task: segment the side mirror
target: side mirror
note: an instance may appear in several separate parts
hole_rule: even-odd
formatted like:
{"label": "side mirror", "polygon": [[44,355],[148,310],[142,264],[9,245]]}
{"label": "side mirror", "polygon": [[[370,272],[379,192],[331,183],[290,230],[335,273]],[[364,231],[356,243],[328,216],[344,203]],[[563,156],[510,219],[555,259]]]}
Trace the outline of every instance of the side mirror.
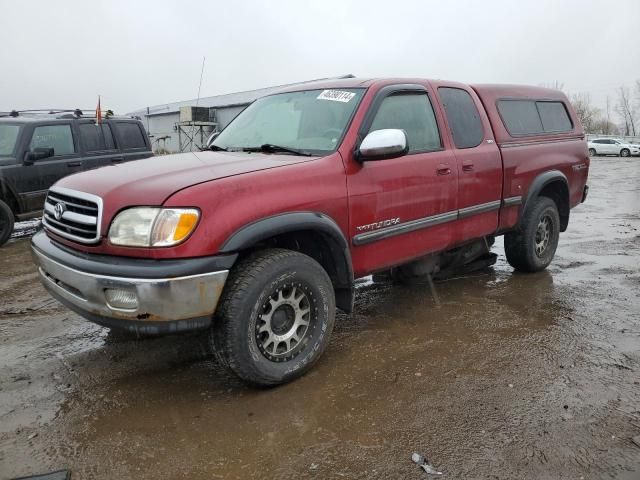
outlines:
{"label": "side mirror", "polygon": [[36,148],[31,151],[26,152],[23,162],[26,165],[31,165],[36,161],[40,160],[54,156],[54,148]]}
{"label": "side mirror", "polygon": [[389,159],[402,156],[407,153],[409,148],[406,134],[404,130],[396,129],[384,129],[371,132],[364,138],[357,152],[358,159],[363,161]]}

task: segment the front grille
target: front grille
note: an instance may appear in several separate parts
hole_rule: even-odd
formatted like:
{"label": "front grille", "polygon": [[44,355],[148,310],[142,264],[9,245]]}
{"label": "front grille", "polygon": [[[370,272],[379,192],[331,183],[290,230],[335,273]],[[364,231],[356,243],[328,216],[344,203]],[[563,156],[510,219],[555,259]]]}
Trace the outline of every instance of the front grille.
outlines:
{"label": "front grille", "polygon": [[46,198],[44,207],[43,222],[46,229],[62,237],[83,243],[94,243],[99,241],[102,206],[102,199],[94,195],[58,187],[54,187],[49,190]]}

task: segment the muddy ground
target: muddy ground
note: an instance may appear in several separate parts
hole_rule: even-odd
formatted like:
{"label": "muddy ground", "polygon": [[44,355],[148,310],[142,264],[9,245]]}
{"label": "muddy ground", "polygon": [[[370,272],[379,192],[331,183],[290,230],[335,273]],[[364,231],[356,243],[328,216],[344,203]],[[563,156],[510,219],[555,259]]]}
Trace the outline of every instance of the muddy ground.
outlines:
{"label": "muddy ground", "polygon": [[[28,238],[16,238],[0,252],[0,479],[68,467],[76,479],[358,478],[419,479],[427,476],[409,460],[413,451],[427,455],[447,478],[536,479],[640,479],[640,448],[630,441],[640,430],[640,159],[597,158],[592,163],[589,201],[573,211],[569,229],[562,237],[556,258],[547,272],[531,275],[515,274],[501,255],[495,268],[437,284],[441,306],[436,305],[426,286],[403,287],[360,282],[355,314],[340,315],[331,345],[315,369],[297,382],[270,390],[252,390],[222,372],[208,353],[202,335],[140,340],[124,339],[85,321],[50,299],[38,282],[30,259]],[[494,248],[503,254],[500,240]]]}

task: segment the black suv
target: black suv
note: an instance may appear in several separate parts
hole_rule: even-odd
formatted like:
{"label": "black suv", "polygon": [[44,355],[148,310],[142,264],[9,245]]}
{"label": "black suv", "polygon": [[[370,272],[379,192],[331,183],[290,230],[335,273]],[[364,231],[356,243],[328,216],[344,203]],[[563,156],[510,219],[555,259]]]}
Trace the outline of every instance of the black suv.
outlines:
{"label": "black suv", "polygon": [[57,110],[44,112],[39,111],[0,113],[0,247],[8,240],[13,230],[14,222],[35,218],[41,215],[48,188],[62,177],[78,172],[112,164],[153,156],[149,139],[141,121],[136,117],[116,117],[107,113],[99,125],[94,115],[85,117],[80,110]]}

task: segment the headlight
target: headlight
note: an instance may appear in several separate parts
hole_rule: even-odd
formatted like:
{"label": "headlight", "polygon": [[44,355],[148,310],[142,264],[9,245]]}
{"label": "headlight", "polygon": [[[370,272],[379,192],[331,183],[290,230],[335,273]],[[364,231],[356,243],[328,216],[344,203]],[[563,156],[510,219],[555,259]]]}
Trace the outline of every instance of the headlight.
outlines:
{"label": "headlight", "polygon": [[189,208],[170,208],[137,207],[127,209],[119,213],[112,222],[109,231],[109,240],[113,245],[148,247],[160,247],[176,245],[184,240],[190,235],[197,225],[200,213],[197,209]]}

